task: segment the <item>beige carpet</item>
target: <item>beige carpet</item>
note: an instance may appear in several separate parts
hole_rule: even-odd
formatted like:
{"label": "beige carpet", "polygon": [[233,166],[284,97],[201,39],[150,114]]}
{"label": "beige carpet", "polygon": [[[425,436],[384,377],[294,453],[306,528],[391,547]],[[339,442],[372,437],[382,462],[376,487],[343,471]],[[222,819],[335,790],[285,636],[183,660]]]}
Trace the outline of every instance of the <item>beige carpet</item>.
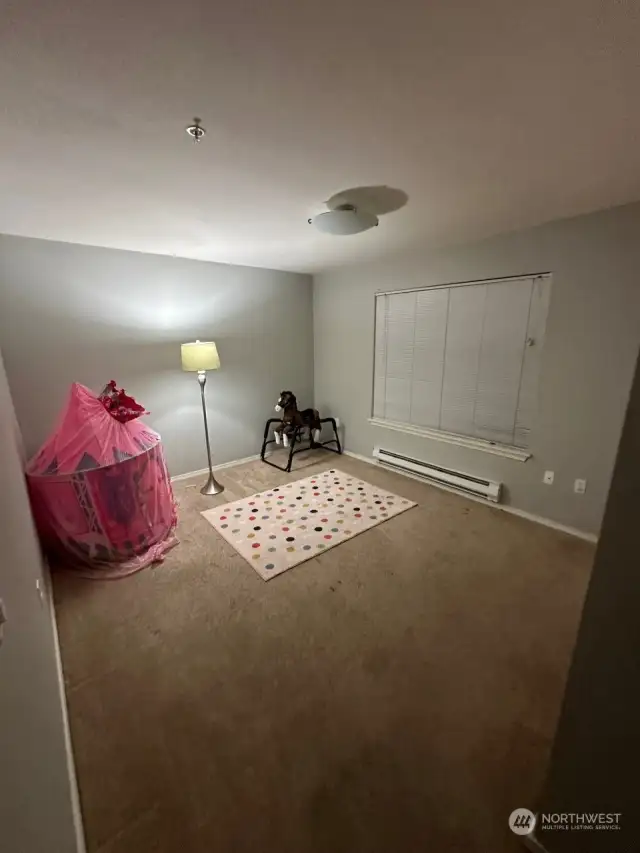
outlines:
{"label": "beige carpet", "polygon": [[[333,467],[303,479],[287,482],[287,475],[279,485],[234,502],[229,501],[202,513],[207,520],[247,561],[265,581],[310,559],[321,551],[332,548],[416,505],[412,502]],[[216,540],[210,540],[212,548],[217,548]]]}
{"label": "beige carpet", "polygon": [[[178,484],[181,543],[160,567],[121,581],[100,583],[59,574],[55,588],[70,715],[89,853],[382,853],[429,850],[438,853],[516,853],[523,848],[506,827],[510,810],[533,802],[543,777],[594,549],[582,541],[343,456],[339,468],[420,505],[320,555],[266,585],[222,538],[211,548],[212,529],[199,513],[212,504],[197,491],[201,481]],[[334,466],[336,456],[314,451],[310,466],[288,476],[256,461],[218,474],[228,490],[213,506]]]}

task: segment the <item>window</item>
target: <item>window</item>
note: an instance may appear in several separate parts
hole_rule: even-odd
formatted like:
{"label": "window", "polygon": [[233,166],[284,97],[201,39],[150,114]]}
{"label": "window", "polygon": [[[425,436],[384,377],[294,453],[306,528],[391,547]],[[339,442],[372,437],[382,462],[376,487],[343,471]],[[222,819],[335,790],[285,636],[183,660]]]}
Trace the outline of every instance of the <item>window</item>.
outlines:
{"label": "window", "polygon": [[537,391],[551,283],[549,274],[512,279],[431,287],[412,291],[376,294],[373,422],[382,425],[405,426],[409,432],[420,432],[449,440],[458,436],[472,438],[474,446],[487,442],[519,448],[528,448],[537,408]]}

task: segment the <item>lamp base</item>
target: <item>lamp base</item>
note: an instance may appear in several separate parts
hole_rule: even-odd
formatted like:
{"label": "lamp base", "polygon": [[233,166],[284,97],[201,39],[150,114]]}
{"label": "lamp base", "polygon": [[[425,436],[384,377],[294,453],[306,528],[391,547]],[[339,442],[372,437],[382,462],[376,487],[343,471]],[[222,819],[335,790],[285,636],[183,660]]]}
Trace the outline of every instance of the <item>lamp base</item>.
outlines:
{"label": "lamp base", "polygon": [[211,496],[219,494],[224,491],[224,486],[219,483],[211,473],[207,482],[200,490],[201,494]]}

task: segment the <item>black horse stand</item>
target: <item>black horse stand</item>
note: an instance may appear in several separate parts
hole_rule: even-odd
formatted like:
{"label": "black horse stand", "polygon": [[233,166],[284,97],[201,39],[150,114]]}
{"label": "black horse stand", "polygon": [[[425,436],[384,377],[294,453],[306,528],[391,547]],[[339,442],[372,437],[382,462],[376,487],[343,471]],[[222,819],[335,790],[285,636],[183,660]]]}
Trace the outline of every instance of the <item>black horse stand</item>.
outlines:
{"label": "black horse stand", "polygon": [[[300,411],[297,407],[297,401],[295,395],[290,391],[282,391],[275,407],[275,411],[283,413],[281,418],[271,418],[266,422],[260,460],[287,473],[291,471],[293,456],[298,453],[308,449],[316,449],[323,448],[341,454],[342,450],[338,436],[335,418],[320,418],[318,410],[310,408]],[[269,444],[281,445],[285,448],[289,448],[289,454],[286,466],[278,465],[265,458],[266,449]],[[326,441],[320,441],[322,424],[332,424],[334,438]],[[304,431],[308,431],[309,446],[296,448],[296,444],[304,441]],[[272,424],[278,424],[273,430],[274,438],[269,439],[269,434]]]}

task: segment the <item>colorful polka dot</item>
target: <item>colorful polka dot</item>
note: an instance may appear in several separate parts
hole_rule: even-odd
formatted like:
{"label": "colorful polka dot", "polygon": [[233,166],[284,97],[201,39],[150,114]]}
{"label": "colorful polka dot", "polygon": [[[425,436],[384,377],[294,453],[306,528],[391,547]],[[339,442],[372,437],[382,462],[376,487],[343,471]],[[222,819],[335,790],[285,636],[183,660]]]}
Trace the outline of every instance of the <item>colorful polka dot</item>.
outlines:
{"label": "colorful polka dot", "polygon": [[273,563],[269,563],[265,565],[265,569],[270,570],[274,568],[275,567]]}
{"label": "colorful polka dot", "polygon": [[258,543],[253,543],[252,546],[253,549],[256,549],[260,547],[260,543],[256,542]]}

